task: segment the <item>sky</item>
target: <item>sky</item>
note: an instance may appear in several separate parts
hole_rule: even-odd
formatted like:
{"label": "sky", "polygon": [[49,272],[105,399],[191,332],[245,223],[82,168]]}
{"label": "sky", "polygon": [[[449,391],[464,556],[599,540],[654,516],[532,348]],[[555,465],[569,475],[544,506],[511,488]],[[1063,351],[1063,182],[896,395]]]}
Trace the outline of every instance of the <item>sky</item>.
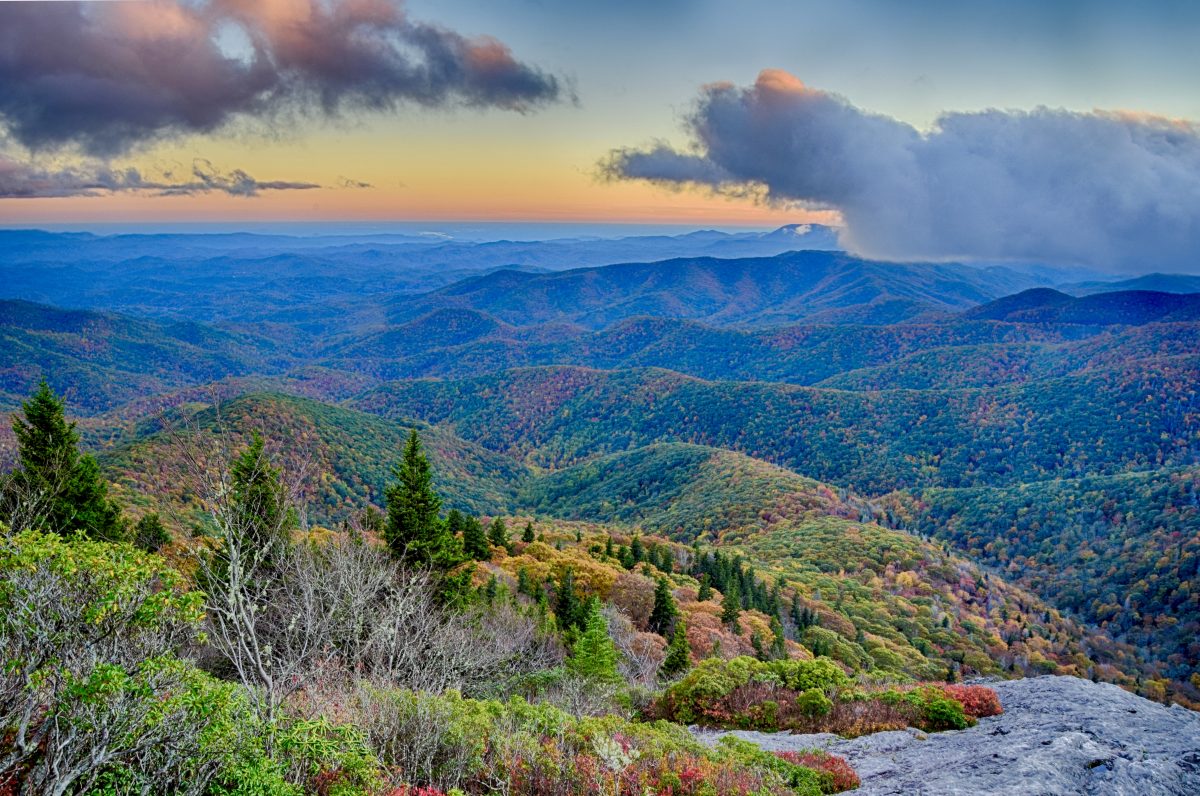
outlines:
{"label": "sky", "polygon": [[875,0],[717,2],[713,0],[344,0],[133,0],[102,4],[0,2],[0,196],[0,223],[8,225],[193,222],[485,220],[772,226],[793,220],[845,224],[847,245],[866,254],[902,259],[997,258],[1075,260],[1136,269],[1137,245],[1159,240],[1160,260],[1178,265],[1200,244],[1200,101],[1200,3],[1179,1]]}

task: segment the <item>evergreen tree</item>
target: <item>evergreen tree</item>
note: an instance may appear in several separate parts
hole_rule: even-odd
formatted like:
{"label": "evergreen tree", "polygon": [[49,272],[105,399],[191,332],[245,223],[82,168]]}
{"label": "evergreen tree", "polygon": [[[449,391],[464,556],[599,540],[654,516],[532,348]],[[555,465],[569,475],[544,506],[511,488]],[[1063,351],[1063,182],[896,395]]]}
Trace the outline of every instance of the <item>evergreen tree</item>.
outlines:
{"label": "evergreen tree", "polygon": [[23,417],[13,416],[12,425],[18,444],[17,468],[3,483],[3,517],[10,525],[31,527],[63,534],[80,531],[90,538],[116,541],[124,537],[126,529],[117,505],[108,498],[107,485],[93,456],[78,452],[79,436],[74,423],[66,421],[64,404],[43,380],[35,393],[22,405]]}
{"label": "evergreen tree", "polygon": [[392,556],[405,564],[417,566],[431,566],[441,569],[449,568],[457,564],[454,541],[439,516],[441,501],[432,486],[432,469],[422,449],[418,433],[414,429],[410,434],[400,464],[393,469],[395,481],[386,489],[387,519],[384,536]]}
{"label": "evergreen tree", "polygon": [[465,555],[472,559],[479,561],[485,561],[491,559],[491,548],[481,523],[476,517],[465,517],[462,522],[462,542]]}
{"label": "evergreen tree", "polygon": [[535,541],[534,527],[531,521],[526,522],[522,535],[522,542],[527,544]]}
{"label": "evergreen tree", "polygon": [[735,634],[740,633],[740,625],[739,621],[741,610],[741,600],[736,579],[730,579],[722,601],[722,620]]}
{"label": "evergreen tree", "polygon": [[620,684],[622,679],[617,668],[619,656],[615,646],[609,635],[607,622],[602,614],[599,601],[594,597],[587,602],[584,611],[582,625],[582,633],[572,646],[570,659],[566,662],[568,670],[585,679],[605,683]]}
{"label": "evergreen tree", "polygon": [[666,579],[660,577],[657,582],[655,590],[653,607],[649,620],[649,626],[652,631],[663,636],[668,636],[678,614],[678,609],[675,602],[670,585]]}
{"label": "evergreen tree", "polygon": [[681,618],[676,624],[666,655],[660,670],[662,675],[669,678],[687,671],[691,665],[691,654],[686,632],[686,622]]}
{"label": "evergreen tree", "polygon": [[612,558],[614,554],[613,539],[611,535],[607,535],[604,548],[604,554],[606,558]]}
{"label": "evergreen tree", "polygon": [[506,525],[502,518],[496,516],[489,527],[488,538],[492,545],[500,547],[508,550],[511,545]]}
{"label": "evergreen tree", "polygon": [[630,556],[633,563],[627,568],[632,568],[645,560],[645,551],[644,546],[639,536],[635,535],[631,541],[630,550]]}
{"label": "evergreen tree", "polygon": [[153,512],[145,515],[139,519],[134,528],[133,541],[138,548],[151,552],[156,552],[163,546],[171,541],[171,536],[162,523],[158,514]]}
{"label": "evergreen tree", "polygon": [[671,574],[674,569],[674,557],[669,547],[664,546],[659,549],[659,559],[656,565],[661,571],[667,574]]}
{"label": "evergreen tree", "polygon": [[767,660],[767,653],[763,641],[762,635],[757,630],[751,633],[751,644],[757,659],[763,661]]}
{"label": "evergreen tree", "polygon": [[564,631],[582,626],[584,616],[583,611],[584,607],[580,602],[574,587],[574,576],[573,569],[567,568],[556,590],[556,596],[554,611],[560,630]]}
{"label": "evergreen tree", "polygon": [[521,567],[518,571],[517,576],[517,593],[532,597],[536,597],[535,588],[525,567]]}
{"label": "evergreen tree", "polygon": [[710,577],[707,573],[703,573],[700,577],[697,598],[698,602],[703,602],[711,600],[713,596],[713,592],[710,581]]}
{"label": "evergreen tree", "polygon": [[287,506],[286,490],[281,481],[281,470],[270,465],[262,435],[255,431],[248,446],[235,460],[230,470],[231,488],[231,512],[229,532],[237,534],[241,541],[269,560],[290,544],[292,532],[296,525],[295,515]]}
{"label": "evergreen tree", "polygon": [[777,617],[772,617],[770,626],[772,633],[772,641],[770,653],[772,659],[782,659],[787,657],[786,638],[784,632],[784,628]]}

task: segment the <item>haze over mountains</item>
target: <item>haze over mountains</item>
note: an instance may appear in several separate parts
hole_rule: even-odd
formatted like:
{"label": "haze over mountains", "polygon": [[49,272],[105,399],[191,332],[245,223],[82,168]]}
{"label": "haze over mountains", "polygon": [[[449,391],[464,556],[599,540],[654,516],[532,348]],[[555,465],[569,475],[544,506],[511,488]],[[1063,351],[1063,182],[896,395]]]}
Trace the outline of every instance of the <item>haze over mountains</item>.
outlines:
{"label": "haze over mountains", "polygon": [[349,240],[250,235],[100,236],[23,232],[0,233],[8,252],[0,292],[0,406],[12,411],[44,375],[82,419],[80,428],[124,496],[190,523],[193,509],[177,486],[169,428],[244,436],[256,427],[280,442],[279,453],[317,462],[325,477],[308,485],[311,523],[338,524],[382,495],[390,460],[410,427],[422,428],[451,505],[479,513],[515,513],[636,526],[686,542],[699,538],[792,560],[808,537],[818,566],[864,521],[893,543],[917,530],[1069,614],[1073,634],[1106,665],[1172,679],[1181,695],[1200,660],[1200,610],[1197,475],[1200,470],[1200,301],[1190,277],[1161,275],[1102,283],[1085,268],[880,263],[839,253],[829,229],[787,227],[775,232],[516,242],[447,241],[402,235]]}

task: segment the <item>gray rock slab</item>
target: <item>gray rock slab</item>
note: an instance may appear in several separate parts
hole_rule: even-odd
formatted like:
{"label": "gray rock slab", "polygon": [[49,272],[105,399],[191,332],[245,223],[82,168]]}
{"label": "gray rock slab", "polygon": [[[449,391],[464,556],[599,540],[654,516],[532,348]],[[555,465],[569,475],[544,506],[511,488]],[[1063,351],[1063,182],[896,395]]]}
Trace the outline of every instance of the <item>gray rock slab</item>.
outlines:
{"label": "gray rock slab", "polygon": [[1169,708],[1129,693],[1116,686],[1069,677],[1049,676],[987,683],[998,692],[1005,714],[984,719],[968,730],[928,734],[915,729],[880,733],[846,741],[834,735],[692,730],[703,743],[715,744],[722,735],[733,734],[773,751],[821,748],[849,760],[862,779],[861,796],[900,794],[944,795],[1007,794],[1026,796],[1064,796],[1068,794],[1093,794],[1100,796],[1200,796],[1200,714],[1175,706]]}

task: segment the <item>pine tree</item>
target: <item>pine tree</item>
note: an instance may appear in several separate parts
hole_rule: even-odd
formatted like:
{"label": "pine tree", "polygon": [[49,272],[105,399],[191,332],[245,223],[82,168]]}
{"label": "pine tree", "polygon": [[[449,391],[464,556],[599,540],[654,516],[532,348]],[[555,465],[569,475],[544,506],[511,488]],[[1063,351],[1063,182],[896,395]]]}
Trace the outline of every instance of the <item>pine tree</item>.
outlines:
{"label": "pine tree", "polygon": [[687,671],[691,665],[691,654],[686,632],[686,622],[681,618],[675,624],[675,628],[664,660],[660,670],[662,675],[669,678]]}
{"label": "pine tree", "polygon": [[522,542],[527,544],[535,541],[534,527],[531,521],[526,522],[522,535]]}
{"label": "pine tree", "polygon": [[431,566],[442,570],[456,565],[455,545],[439,515],[441,504],[440,498],[433,489],[431,467],[423,452],[418,433],[414,429],[410,434],[400,463],[393,471],[395,481],[386,489],[387,509],[387,522],[383,536],[393,557],[407,565]]}
{"label": "pine tree", "polygon": [[156,552],[164,545],[171,541],[171,536],[163,524],[158,514],[151,512],[140,518],[134,527],[133,542],[138,548],[151,552]]}
{"label": "pine tree", "polygon": [[582,626],[583,620],[583,606],[580,602],[574,587],[574,574],[572,569],[568,568],[564,574],[556,590],[554,613],[558,622],[560,630],[564,631]]}
{"label": "pine tree", "polygon": [[618,684],[622,682],[617,666],[619,658],[615,645],[609,635],[607,622],[601,612],[599,601],[593,597],[586,604],[582,625],[583,631],[572,647],[572,654],[567,663],[568,670],[585,679],[605,683]]}
{"label": "pine tree", "polygon": [[730,579],[722,601],[722,620],[735,634],[740,633],[740,625],[739,621],[741,610],[741,600],[736,579]]}
{"label": "pine tree", "polygon": [[657,582],[655,590],[653,607],[649,620],[649,626],[652,631],[665,637],[669,634],[679,612],[674,599],[670,585],[666,579],[660,577]]}
{"label": "pine tree", "polygon": [[713,592],[710,581],[710,577],[707,573],[703,573],[700,577],[699,582],[699,587],[696,601],[703,602],[711,600],[713,596]]}
{"label": "pine tree", "polygon": [[66,421],[64,404],[43,380],[38,389],[23,405],[23,417],[13,416],[12,425],[18,444],[18,469],[5,480],[2,503],[4,518],[10,523],[63,534],[80,531],[90,538],[114,541],[125,537],[126,529],[118,506],[108,498],[107,485],[93,456],[78,452],[79,436],[74,423]]}
{"label": "pine tree", "polygon": [[465,517],[462,522],[462,542],[465,555],[477,561],[485,561],[491,559],[491,548],[481,523],[476,517]]}
{"label": "pine tree", "polygon": [[604,548],[604,554],[606,558],[612,558],[614,554],[613,539],[611,535],[607,535]]}
{"label": "pine tree", "polygon": [[502,518],[495,517],[489,527],[488,538],[491,544],[508,550],[511,544],[505,522]]}

